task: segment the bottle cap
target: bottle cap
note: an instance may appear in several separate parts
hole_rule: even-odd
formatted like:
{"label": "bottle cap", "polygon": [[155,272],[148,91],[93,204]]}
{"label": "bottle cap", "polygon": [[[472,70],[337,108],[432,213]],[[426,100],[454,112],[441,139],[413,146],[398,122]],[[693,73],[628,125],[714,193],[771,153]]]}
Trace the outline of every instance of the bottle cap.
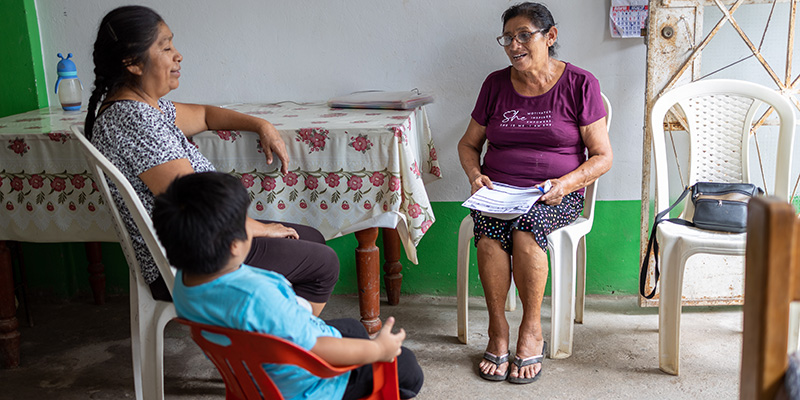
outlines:
{"label": "bottle cap", "polygon": [[57,56],[62,59],[57,65],[57,72],[58,78],[55,85],[55,93],[58,94],[58,89],[59,85],[62,80],[78,79],[78,83],[81,80],[78,78],[77,69],[74,62],[70,60],[72,53],[68,53],[66,60],[61,53],[57,53]]}
{"label": "bottle cap", "polygon": [[61,60],[57,65],[57,70],[58,76],[63,77],[77,77],[77,69],[75,64],[70,58],[72,57],[72,53],[68,53],[66,60],[61,53],[56,54]]}

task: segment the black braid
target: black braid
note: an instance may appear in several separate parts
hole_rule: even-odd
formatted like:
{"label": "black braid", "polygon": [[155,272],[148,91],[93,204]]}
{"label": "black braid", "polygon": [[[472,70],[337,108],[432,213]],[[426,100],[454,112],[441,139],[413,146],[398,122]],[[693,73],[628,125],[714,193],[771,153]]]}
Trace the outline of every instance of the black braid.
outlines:
{"label": "black braid", "polygon": [[101,21],[94,46],[93,56],[95,77],[94,86],[89,100],[88,111],[85,121],[85,136],[91,140],[98,109],[102,101],[112,96],[121,88],[127,85],[138,86],[138,78],[128,71],[127,66],[148,63],[148,48],[155,42],[158,32],[159,25],[163,23],[163,19],[152,9],[141,6],[124,6],[110,11]]}
{"label": "black braid", "polygon": [[107,89],[102,82],[101,77],[96,77],[94,84],[94,88],[89,99],[88,108],[88,112],[85,121],[84,134],[87,139],[91,140],[95,119],[96,121],[96,113],[98,104],[107,92]]}

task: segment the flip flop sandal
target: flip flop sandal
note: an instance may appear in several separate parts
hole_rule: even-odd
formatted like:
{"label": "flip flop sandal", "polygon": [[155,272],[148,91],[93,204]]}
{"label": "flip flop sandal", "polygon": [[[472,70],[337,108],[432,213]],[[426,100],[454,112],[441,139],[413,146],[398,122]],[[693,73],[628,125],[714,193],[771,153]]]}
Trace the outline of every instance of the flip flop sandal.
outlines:
{"label": "flip flop sandal", "polygon": [[[498,368],[502,364],[508,362],[510,353],[507,353],[499,357],[489,352],[484,352],[483,358],[490,362],[494,363]],[[485,373],[479,369],[479,373],[482,378],[491,381],[503,381],[507,379],[510,367],[509,365],[503,375],[491,374]]]}
{"label": "flip flop sandal", "polygon": [[538,373],[534,376],[530,378],[517,377],[513,377],[509,376],[507,380],[511,383],[520,384],[526,384],[531,383],[535,381],[542,375],[543,371],[543,364],[542,362],[545,356],[547,348],[546,340],[543,344],[543,350],[541,355],[534,356],[523,359],[519,357],[515,357],[513,361],[514,365],[516,365],[519,371],[523,367],[534,364],[540,364],[541,367]]}

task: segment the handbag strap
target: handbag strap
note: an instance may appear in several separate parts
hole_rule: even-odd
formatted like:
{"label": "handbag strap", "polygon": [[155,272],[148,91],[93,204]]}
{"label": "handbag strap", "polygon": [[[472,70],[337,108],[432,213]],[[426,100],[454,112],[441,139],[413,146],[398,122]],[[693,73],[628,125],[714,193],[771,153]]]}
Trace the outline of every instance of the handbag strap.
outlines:
{"label": "handbag strap", "polygon": [[[640,279],[640,294],[647,299],[652,299],[655,295],[657,283],[660,276],[658,265],[658,259],[659,249],[656,237],[657,225],[664,220],[688,226],[693,226],[692,222],[677,218],[664,219],[664,216],[668,215],[671,210],[684,200],[687,194],[692,190],[692,186],[688,186],[674,203],[670,207],[657,214],[652,227],[647,249],[641,268]],[[655,277],[652,291],[649,295],[645,293],[645,289],[650,258],[651,250],[653,251],[655,262]]]}

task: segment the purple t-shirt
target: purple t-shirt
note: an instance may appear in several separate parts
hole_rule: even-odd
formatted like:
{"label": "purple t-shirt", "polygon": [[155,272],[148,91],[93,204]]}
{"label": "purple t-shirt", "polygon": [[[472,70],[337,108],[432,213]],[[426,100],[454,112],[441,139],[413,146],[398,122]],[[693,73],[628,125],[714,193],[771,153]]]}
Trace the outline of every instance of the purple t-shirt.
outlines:
{"label": "purple t-shirt", "polygon": [[486,127],[487,149],[481,169],[491,180],[517,186],[526,187],[535,185],[552,178],[558,178],[574,170],[586,160],[586,152],[579,128],[595,122],[606,115],[598,80],[589,72],[567,63],[565,70],[553,88],[541,95],[529,97],[518,94],[513,87],[511,79],[511,67],[493,72],[485,79],[471,117],[479,124]]}

